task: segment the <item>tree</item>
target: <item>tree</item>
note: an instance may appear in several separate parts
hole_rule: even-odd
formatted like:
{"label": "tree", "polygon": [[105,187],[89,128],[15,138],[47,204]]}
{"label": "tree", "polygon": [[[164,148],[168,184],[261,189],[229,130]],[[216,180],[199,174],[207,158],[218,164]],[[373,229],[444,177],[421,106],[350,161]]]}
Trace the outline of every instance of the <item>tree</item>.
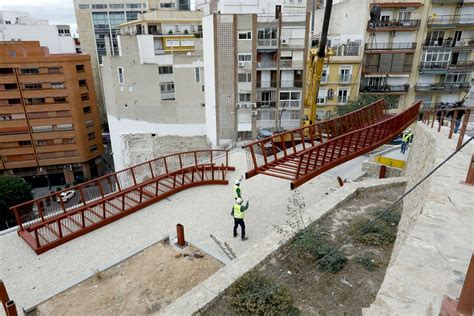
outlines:
{"label": "tree", "polygon": [[15,224],[15,217],[13,213],[9,209],[9,207],[19,204],[32,199],[33,197],[31,185],[22,178],[18,177],[10,176],[0,176],[0,229],[2,229],[16,225]]}
{"label": "tree", "polygon": [[391,95],[377,94],[373,94],[361,93],[357,100],[353,100],[348,102],[345,106],[339,106],[337,109],[337,115],[341,116],[354,111],[376,101],[380,99],[385,99],[388,108],[392,108],[397,107],[398,101],[398,97]]}

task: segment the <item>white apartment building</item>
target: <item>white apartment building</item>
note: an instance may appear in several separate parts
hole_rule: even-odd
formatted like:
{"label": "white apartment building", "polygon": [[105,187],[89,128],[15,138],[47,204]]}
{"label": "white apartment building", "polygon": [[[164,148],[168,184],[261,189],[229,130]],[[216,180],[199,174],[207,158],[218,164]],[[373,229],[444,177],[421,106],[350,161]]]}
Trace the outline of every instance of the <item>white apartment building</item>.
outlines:
{"label": "white apartment building", "polygon": [[158,10],[138,16],[137,20],[125,23],[119,26],[120,33],[117,37],[118,54],[104,56],[102,69],[104,90],[115,168],[119,170],[142,161],[174,152],[205,148],[209,147],[206,135],[206,127],[204,89],[204,78],[202,48],[201,12],[191,11],[174,11]]}
{"label": "white apartment building", "polygon": [[39,41],[41,46],[48,47],[50,54],[67,53],[76,53],[75,44],[70,33],[70,27],[67,25],[51,25],[48,20],[40,20],[30,16],[28,12],[14,11],[0,11],[0,40],[7,41]]}
{"label": "white apartment building", "polygon": [[[305,62],[307,53],[309,16],[306,12],[306,7],[303,1],[294,0],[257,2],[253,1],[233,1],[198,1],[196,7],[204,12],[203,21],[206,117],[207,137],[213,146],[228,146],[239,139],[255,137],[260,129],[288,129],[300,126],[303,108]],[[276,5],[281,5],[281,16],[276,15]]]}

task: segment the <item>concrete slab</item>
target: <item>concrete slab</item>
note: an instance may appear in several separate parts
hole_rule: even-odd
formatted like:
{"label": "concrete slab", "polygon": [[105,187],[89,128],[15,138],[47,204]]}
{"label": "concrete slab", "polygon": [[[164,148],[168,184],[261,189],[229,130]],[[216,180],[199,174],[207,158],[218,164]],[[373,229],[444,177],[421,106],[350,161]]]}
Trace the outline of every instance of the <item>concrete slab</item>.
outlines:
{"label": "concrete slab", "polygon": [[[247,171],[246,154],[241,150],[236,150],[230,156],[231,165],[236,166],[236,171],[229,174],[231,183],[227,186],[206,186],[193,188],[179,193],[167,199],[154,204],[124,218],[51,250],[39,256],[14,232],[0,236],[0,277],[5,283],[11,296],[20,308],[29,308],[88,277],[98,270],[127,257],[136,252],[175,232],[176,223],[184,224],[186,238],[217,254],[221,251],[208,235],[212,234],[220,239],[228,242],[239,258],[265,237],[274,232],[274,225],[282,225],[287,221],[286,210],[287,200],[291,195],[289,182],[271,177],[260,175],[242,182],[242,190],[244,199],[250,198],[250,208],[246,218],[247,232],[249,239],[246,243],[232,237],[233,218],[229,215],[233,202],[232,183]],[[300,190],[308,206],[313,205],[322,199],[331,188],[337,188],[338,184],[333,175],[324,174],[303,185]],[[342,172],[339,176],[352,179],[353,169],[360,170],[360,161],[356,160],[345,164],[344,168],[349,174]]]}

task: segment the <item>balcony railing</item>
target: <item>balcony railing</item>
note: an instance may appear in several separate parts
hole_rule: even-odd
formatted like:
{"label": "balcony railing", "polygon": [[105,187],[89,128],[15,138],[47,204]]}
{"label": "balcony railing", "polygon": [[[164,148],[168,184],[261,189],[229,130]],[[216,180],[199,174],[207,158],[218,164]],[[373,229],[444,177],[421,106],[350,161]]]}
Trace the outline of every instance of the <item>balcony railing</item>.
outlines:
{"label": "balcony railing", "polygon": [[409,86],[409,84],[399,85],[388,85],[390,84],[382,85],[369,85],[363,84],[365,85],[361,85],[360,90],[362,92],[375,93],[379,93],[400,92],[408,92]]}
{"label": "balcony railing", "polygon": [[282,80],[281,83],[281,87],[282,89],[289,88],[302,88],[302,80]]}
{"label": "balcony railing", "polygon": [[450,64],[450,63],[446,61],[447,62],[421,62],[419,67],[420,71],[433,70],[433,71],[440,70],[445,70],[449,69],[454,70],[470,70],[474,69],[474,61],[468,61],[458,62],[455,64]]}
{"label": "balcony railing", "polygon": [[278,46],[278,39],[258,39],[257,42],[257,47],[262,48],[277,48]]}
{"label": "balcony railing", "polygon": [[280,108],[298,109],[300,108],[301,102],[302,101],[296,100],[280,100]]}
{"label": "balcony railing", "polygon": [[270,68],[275,68],[277,67],[277,63],[274,61],[259,61],[261,62],[257,62],[257,69]]}
{"label": "balcony railing", "polygon": [[469,82],[463,82],[459,83],[437,83],[433,84],[425,83],[420,83],[416,84],[415,89],[417,91],[465,91],[469,90],[471,86]]}
{"label": "balcony railing", "polygon": [[343,97],[344,96],[338,96],[338,102],[339,104],[343,104],[347,103],[348,99],[348,97],[347,96]]}
{"label": "balcony railing", "polygon": [[367,26],[369,30],[381,31],[394,30],[413,29],[417,29],[420,24],[420,20],[418,19],[414,19],[416,20],[396,20],[380,21],[373,23],[369,21]]}
{"label": "balcony railing", "polygon": [[275,101],[257,101],[256,104],[257,108],[265,108],[276,107],[277,102]]}
{"label": "balcony railing", "polygon": [[302,68],[303,66],[303,61],[301,60],[294,60],[296,61],[290,60],[281,60],[280,63],[280,68]]}
{"label": "balcony railing", "polygon": [[416,48],[416,43],[412,42],[413,43],[366,43],[365,45],[365,49],[368,50],[404,50],[408,49],[412,50]]}
{"label": "balcony railing", "polygon": [[437,41],[432,41],[426,40],[424,46],[431,49],[436,48],[457,49],[463,49],[461,48],[470,49],[474,48],[474,39],[463,39],[459,41],[455,41],[455,42],[451,39],[445,39],[447,40]]}
{"label": "balcony railing", "polygon": [[259,88],[263,89],[267,88],[271,89],[272,88],[276,88],[277,84],[276,85],[276,80],[273,80],[269,81],[257,81],[257,88]]}
{"label": "balcony railing", "polygon": [[459,25],[459,24],[466,25],[474,25],[474,14],[463,14],[459,15],[442,15],[434,16],[429,18],[427,24],[433,26],[438,26]]}
{"label": "balcony railing", "polygon": [[360,45],[352,45],[342,44],[338,46],[336,46],[330,47],[330,48],[334,54],[334,56],[359,56],[361,52]]}

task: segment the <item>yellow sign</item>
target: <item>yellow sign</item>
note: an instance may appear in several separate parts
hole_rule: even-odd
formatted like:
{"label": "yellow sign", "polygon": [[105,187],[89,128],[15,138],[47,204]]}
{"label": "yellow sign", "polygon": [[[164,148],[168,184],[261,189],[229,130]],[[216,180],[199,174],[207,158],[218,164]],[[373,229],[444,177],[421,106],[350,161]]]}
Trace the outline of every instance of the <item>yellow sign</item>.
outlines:
{"label": "yellow sign", "polygon": [[376,156],[375,158],[375,162],[379,164],[381,164],[387,166],[403,169],[405,168],[405,161],[391,158],[380,156]]}

